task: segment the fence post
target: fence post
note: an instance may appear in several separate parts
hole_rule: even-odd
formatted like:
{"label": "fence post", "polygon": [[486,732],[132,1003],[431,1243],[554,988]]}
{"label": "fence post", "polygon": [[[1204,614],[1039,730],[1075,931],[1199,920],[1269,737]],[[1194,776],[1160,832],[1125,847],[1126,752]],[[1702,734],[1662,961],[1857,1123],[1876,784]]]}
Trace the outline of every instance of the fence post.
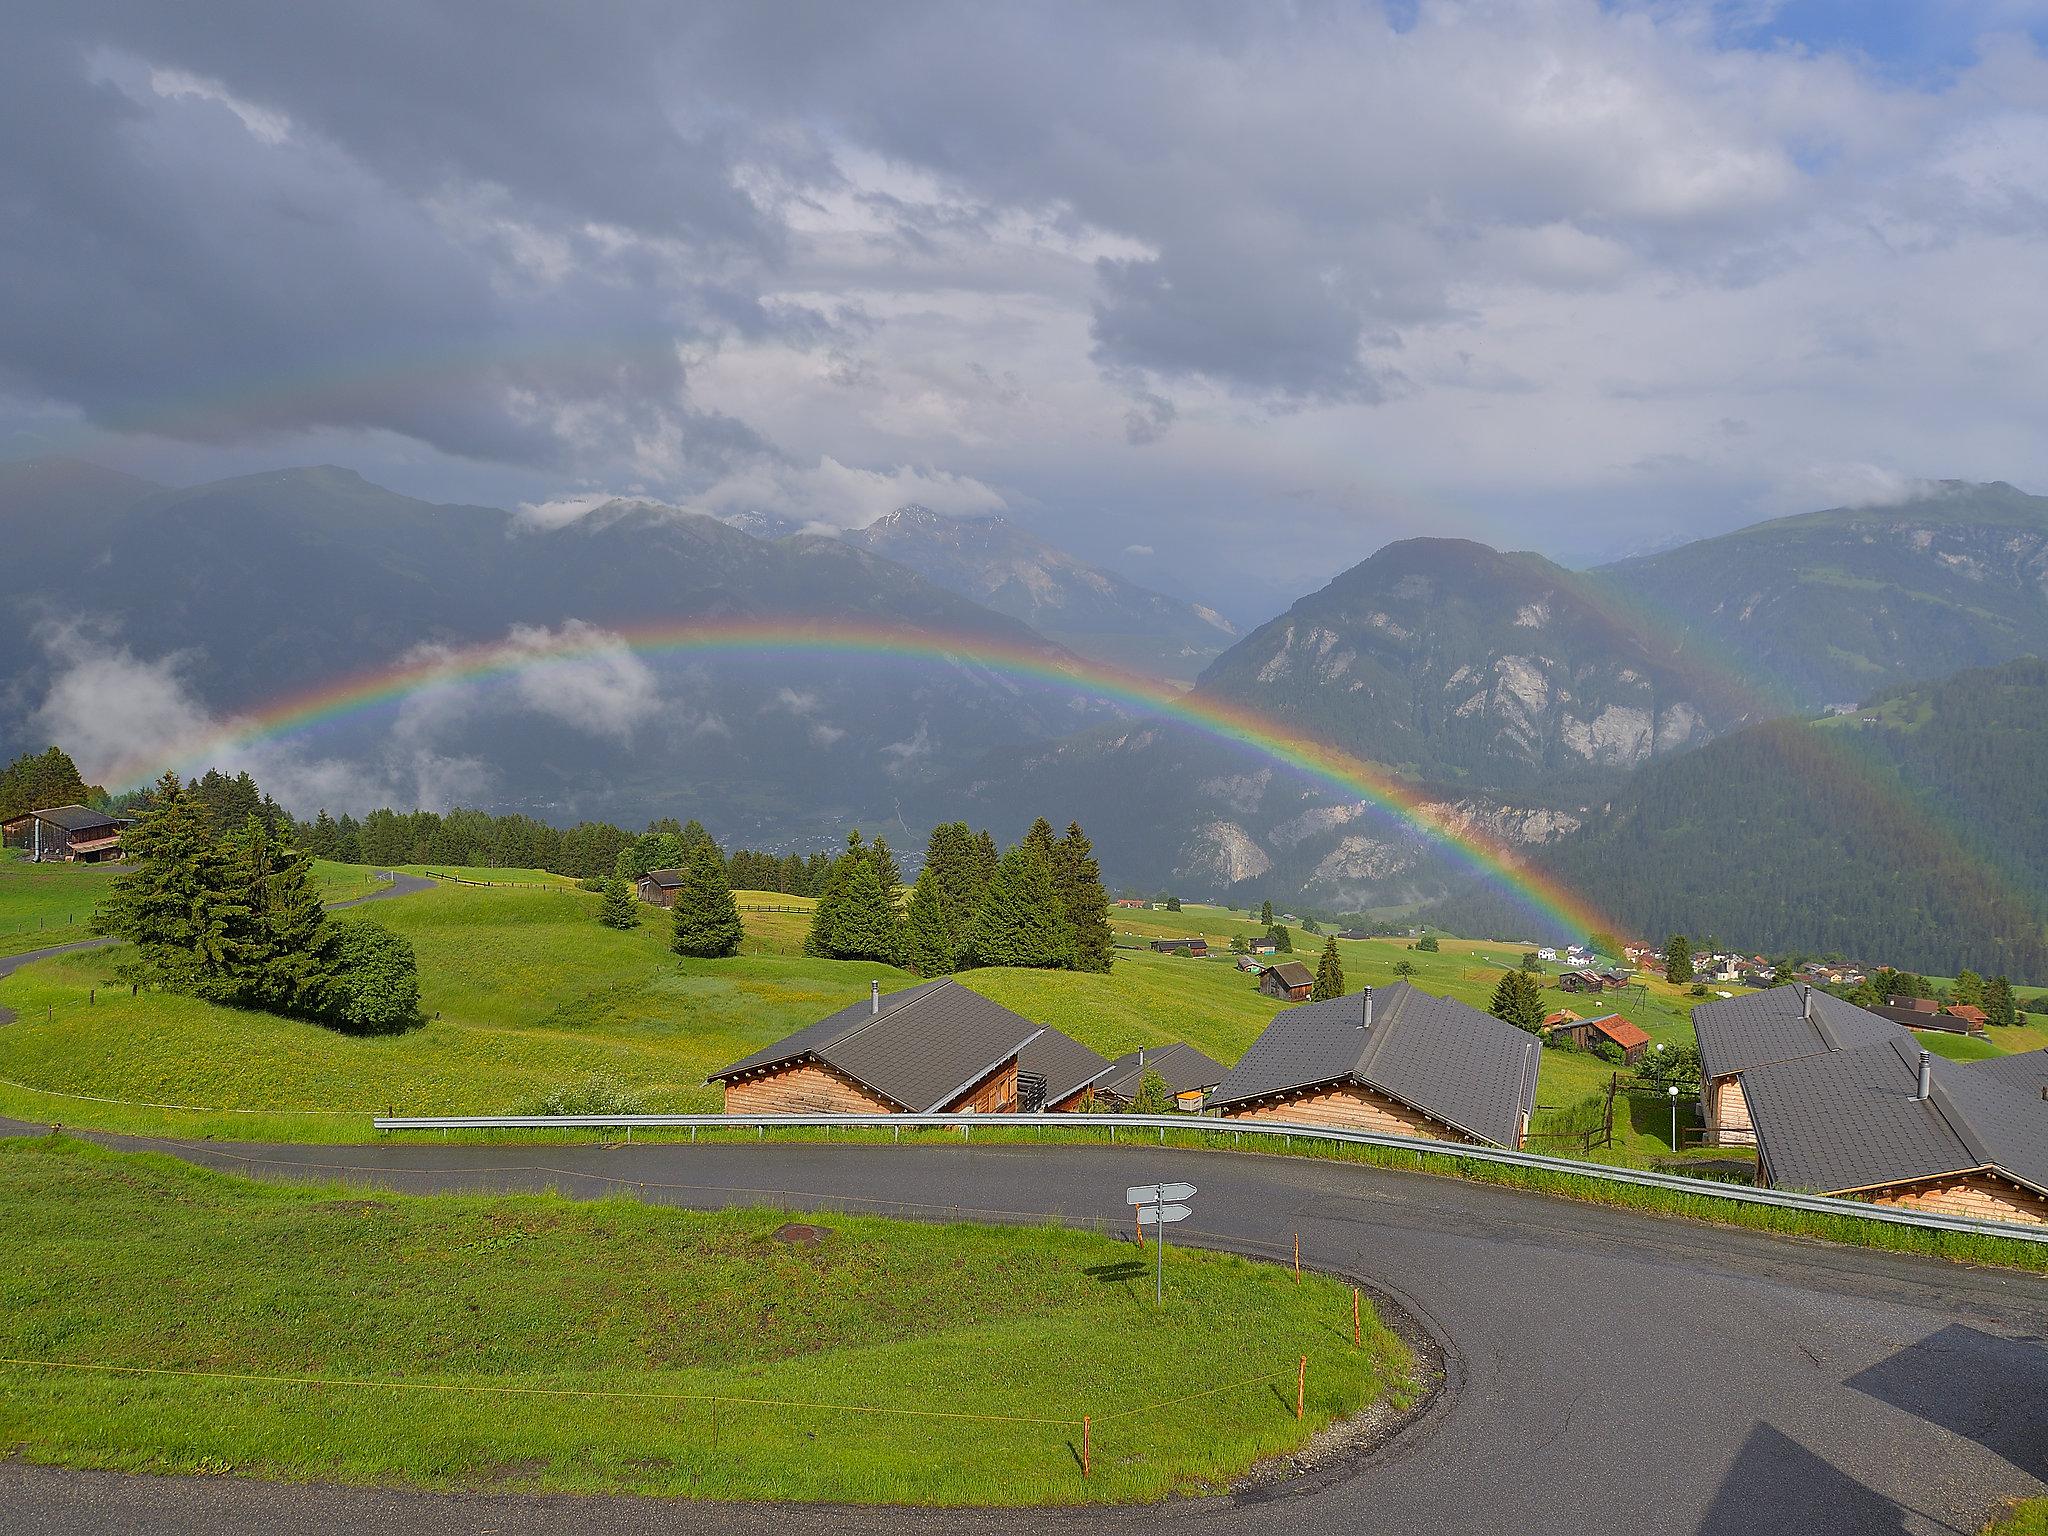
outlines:
{"label": "fence post", "polygon": [[1305,1381],[1307,1357],[1302,1355],[1299,1364],[1297,1403],[1297,1421],[1302,1420],[1304,1416],[1305,1398]]}

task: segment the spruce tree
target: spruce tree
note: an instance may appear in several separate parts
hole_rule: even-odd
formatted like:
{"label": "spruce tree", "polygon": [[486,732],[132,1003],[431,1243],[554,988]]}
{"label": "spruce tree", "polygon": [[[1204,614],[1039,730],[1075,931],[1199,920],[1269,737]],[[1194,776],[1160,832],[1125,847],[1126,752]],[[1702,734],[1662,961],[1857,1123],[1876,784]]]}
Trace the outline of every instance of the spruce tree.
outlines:
{"label": "spruce tree", "polygon": [[1504,973],[1494,992],[1488,1011],[1494,1016],[1532,1033],[1539,1032],[1544,1015],[1539,991],[1532,977],[1518,970]]}
{"label": "spruce tree", "polygon": [[1330,937],[1325,943],[1310,996],[1310,1001],[1321,1001],[1343,997],[1346,989],[1344,974],[1335,939]]}
{"label": "spruce tree", "polygon": [[1266,940],[1273,944],[1278,952],[1291,954],[1293,950],[1290,930],[1284,925],[1272,922],[1267,929]]}
{"label": "spruce tree", "polygon": [[329,922],[312,879],[310,856],[279,842],[258,813],[247,816],[242,831],[227,841],[226,867],[231,899],[227,909],[233,938],[232,962],[237,1000],[282,1012],[310,1012],[321,988],[327,962],[324,949]]}
{"label": "spruce tree", "polygon": [[127,866],[94,914],[94,931],[131,942],[135,949],[123,966],[130,979],[182,991],[221,990],[216,983],[229,972],[232,943],[226,863],[203,804],[189,794],[175,774],[166,774],[153,788],[147,808],[122,834]]}
{"label": "spruce tree", "polygon": [[1176,896],[1169,896],[1165,903],[1165,910],[1173,912],[1180,912],[1182,909],[1180,899]]}
{"label": "spruce tree", "polygon": [[638,926],[640,922],[639,905],[633,889],[624,879],[614,876],[604,882],[601,904],[597,920],[603,926],[618,930],[627,930]]}
{"label": "spruce tree", "polygon": [[953,933],[942,885],[929,862],[916,880],[907,906],[903,943],[904,959],[909,968],[926,977],[948,974],[955,969],[960,946]]}
{"label": "spruce tree", "polygon": [[1274,923],[1274,913],[1272,904],[1269,899],[1261,904],[1259,921],[1270,928]]}
{"label": "spruce tree", "polygon": [[972,845],[972,866],[977,884],[976,909],[980,904],[979,893],[985,892],[994,875],[1001,858],[998,849],[990,832],[985,828],[975,835]]}
{"label": "spruce tree", "polygon": [[1073,934],[1045,859],[1028,842],[1011,849],[1000,861],[977,914],[970,945],[974,960],[978,965],[1035,968],[1069,968],[1073,962]]}
{"label": "spruce tree", "polygon": [[[682,826],[675,835],[678,852],[685,857],[693,850],[707,850],[722,866],[726,863],[724,853],[700,822],[693,818]],[[652,867],[665,867],[660,864]]]}
{"label": "spruce tree", "polygon": [[878,884],[893,905],[896,899],[896,892],[903,883],[900,868],[885,838],[877,835],[869,849],[868,856],[872,864]]}
{"label": "spruce tree", "polygon": [[2018,1023],[2017,1007],[2009,979],[2003,975],[1995,975],[1984,985],[1983,1004],[1989,1023],[1996,1026],[2010,1027]]}
{"label": "spruce tree", "polygon": [[1674,934],[1668,940],[1665,949],[1666,970],[1665,979],[1671,984],[1682,984],[1692,981],[1694,974],[1690,940],[1681,934]]}
{"label": "spruce tree", "polygon": [[681,881],[673,911],[673,934],[670,947],[677,955],[699,958],[721,958],[737,955],[745,932],[728,884],[725,867],[716,847],[706,840],[691,846],[681,867]]}
{"label": "spruce tree", "polygon": [[870,857],[851,852],[844,861],[845,874],[837,895],[836,908],[830,929],[829,946],[822,952],[832,957],[896,963],[900,956],[902,937],[894,902],[883,892]]}
{"label": "spruce tree", "polygon": [[1108,919],[1109,901],[1090,842],[1076,821],[1068,826],[1065,837],[1054,845],[1056,883],[1074,939],[1074,968],[1094,972],[1110,971],[1114,945]]}
{"label": "spruce tree", "polygon": [[964,941],[964,932],[977,908],[986,885],[986,873],[981,869],[973,832],[964,821],[938,824],[931,832],[927,845],[926,866],[935,878],[954,936],[956,956]]}
{"label": "spruce tree", "polygon": [[1963,969],[1957,975],[1953,990],[1953,1002],[1958,1005],[1984,1006],[1985,986],[1982,976],[1973,970]]}

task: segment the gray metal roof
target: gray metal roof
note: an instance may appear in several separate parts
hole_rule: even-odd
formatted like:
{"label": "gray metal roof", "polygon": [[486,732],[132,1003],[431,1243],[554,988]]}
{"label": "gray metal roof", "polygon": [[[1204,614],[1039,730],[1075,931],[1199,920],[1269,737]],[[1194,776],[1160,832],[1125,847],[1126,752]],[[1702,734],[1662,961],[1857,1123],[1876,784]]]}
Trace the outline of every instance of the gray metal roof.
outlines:
{"label": "gray metal roof", "polygon": [[1404,981],[1372,992],[1372,1024],[1364,1025],[1364,993],[1282,1010],[1210,1096],[1210,1107],[1226,1106],[1320,1084],[1349,1081],[1374,1089],[1458,1130],[1499,1146],[1515,1146],[1524,1116],[1533,1110],[1542,1047],[1536,1037],[1463,1003],[1425,993]]}
{"label": "gray metal roof", "polygon": [[74,804],[31,811],[25,814],[69,832],[91,831],[106,827],[126,825],[130,819]]}
{"label": "gray metal roof", "polygon": [[683,871],[679,868],[648,869],[641,877],[665,888],[678,887],[683,883]]}
{"label": "gray metal roof", "polygon": [[1744,1096],[1773,1185],[1831,1193],[1913,1181],[1989,1167],[2031,1187],[2048,1193],[2048,1103],[2028,1074],[1987,1061],[1959,1062],[1930,1056],[1931,1091],[1925,1100],[1916,1097],[1921,1048],[1910,1038],[1761,1065],[1743,1073]]}
{"label": "gray metal roof", "polygon": [[1108,1059],[1056,1029],[1046,1027],[1019,1053],[1019,1071],[1039,1074],[1046,1082],[1046,1104],[1049,1108],[1103,1078],[1112,1068]]}
{"label": "gray metal roof", "polygon": [[1297,961],[1284,961],[1267,967],[1267,973],[1275,976],[1284,984],[1290,986],[1314,985],[1314,975],[1304,963]]}
{"label": "gray metal roof", "polygon": [[1210,1089],[1224,1080],[1228,1070],[1204,1053],[1184,1043],[1172,1043],[1125,1054],[1117,1059],[1099,1086],[1105,1091],[1127,1100],[1136,1097],[1144,1071],[1156,1071],[1175,1094]]}
{"label": "gray metal roof", "polygon": [[1763,991],[1702,1004],[1692,1010],[1704,1077],[1714,1080],[1761,1065],[1912,1037],[1906,1029],[1821,990],[1800,985],[1780,985]]}
{"label": "gray metal roof", "polygon": [[754,1069],[815,1057],[911,1112],[936,1112],[1001,1063],[1018,1054],[1043,1031],[1040,1026],[946,978],[881,996],[878,1013],[866,998],[709,1076],[706,1081],[720,1081]]}

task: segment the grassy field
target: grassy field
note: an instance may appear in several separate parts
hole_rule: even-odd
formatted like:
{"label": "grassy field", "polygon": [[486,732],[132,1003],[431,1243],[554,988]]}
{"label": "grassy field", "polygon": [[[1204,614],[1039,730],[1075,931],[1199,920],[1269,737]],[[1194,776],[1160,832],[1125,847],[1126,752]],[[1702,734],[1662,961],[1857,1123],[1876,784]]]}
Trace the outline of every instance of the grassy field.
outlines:
{"label": "grassy field", "polygon": [[[119,864],[83,865],[56,863],[38,864],[12,858],[0,861],[0,955],[8,955],[89,937],[91,913],[121,869]],[[316,860],[314,877],[324,900],[335,901],[365,895],[379,888],[369,869]]]}
{"label": "grassy field", "polygon": [[[259,1183],[54,1137],[0,1144],[0,1445],[34,1461],[123,1469],[491,1490],[605,1491],[721,1498],[1051,1504],[1140,1499],[1212,1489],[1340,1416],[1414,1392],[1408,1351],[1371,1316],[1355,1348],[1349,1287],[1236,1258],[1168,1248],[1165,1308],[1155,1310],[1147,1255],[1103,1236],[1044,1227],[996,1229],[810,1215],[795,1235],[776,1212],[686,1213],[622,1199],[580,1204],[553,1197],[420,1197]],[[1306,1418],[1295,1420],[1296,1363],[1308,1356]],[[1091,1477],[1079,1469],[1081,1415],[1091,1416]],[[23,1360],[130,1368],[128,1374],[18,1364]],[[1221,1386],[1192,1412],[1171,1402]]]}
{"label": "grassy field", "polygon": [[2048,1536],[2048,1499],[2027,1499],[2016,1502],[2004,1513],[1986,1526],[1982,1536]]}
{"label": "grassy field", "polygon": [[[402,1037],[361,1040],[302,1023],[160,995],[130,997],[105,952],[40,962],[0,984],[0,1001],[21,1016],[0,1034],[0,1114],[126,1131],[329,1140],[367,1137],[370,1113],[533,1113],[552,1094],[592,1090],[647,1110],[716,1111],[721,1099],[705,1075],[865,994],[872,978],[893,989],[916,979],[884,965],[809,959],[802,954],[807,912],[747,910],[744,954],[731,961],[681,961],[668,952],[669,915],[650,907],[640,928],[616,933],[594,923],[599,897],[559,882],[541,889],[447,885],[377,906],[378,919],[408,936],[420,956],[427,1026]],[[996,969],[963,973],[961,983],[1112,1056],[1181,1039],[1230,1065],[1277,1011],[1227,959],[1193,960],[1122,947],[1109,975]],[[1521,955],[1512,945],[1444,939],[1439,953],[1412,950],[1404,940],[1338,941],[1350,986],[1388,984],[1405,961],[1417,986],[1485,1007],[1501,972]],[[1584,1125],[1614,1069],[1588,1054],[1544,1051],[1537,1131]],[[1582,1012],[1620,1011],[1666,1045],[1691,1041],[1689,990],[1648,979],[1640,992],[1583,1000],[1550,990],[1545,1001]],[[1258,925],[1208,907],[1178,913],[1117,911],[1112,920],[1125,947],[1163,934],[1203,932],[1219,944]],[[1670,1153],[1670,1108],[1663,1100],[1617,1099],[1616,1145],[1592,1155],[1631,1163]],[[806,907],[802,898],[740,891],[742,909]],[[367,871],[323,865],[323,884],[366,883]],[[1534,1149],[1581,1155],[1577,1143],[1539,1138]],[[2000,1032],[1999,1045],[2028,1046],[2032,1029]],[[1934,1049],[1967,1052],[1985,1047],[1934,1036]],[[1680,1104],[1681,1132],[1693,1113]]]}

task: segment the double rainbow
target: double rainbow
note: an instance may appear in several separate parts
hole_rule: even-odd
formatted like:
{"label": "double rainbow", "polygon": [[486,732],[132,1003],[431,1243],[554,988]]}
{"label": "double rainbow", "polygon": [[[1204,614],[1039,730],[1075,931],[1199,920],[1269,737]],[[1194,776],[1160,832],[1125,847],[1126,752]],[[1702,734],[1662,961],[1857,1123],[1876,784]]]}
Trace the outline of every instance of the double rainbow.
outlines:
{"label": "double rainbow", "polygon": [[1419,791],[1379,766],[1297,731],[1237,702],[1191,693],[1102,664],[991,637],[839,621],[804,622],[781,618],[725,618],[652,623],[566,635],[544,652],[495,642],[436,652],[282,697],[143,762],[126,763],[112,778],[132,785],[168,762],[183,769],[202,767],[237,749],[265,743],[386,705],[426,688],[572,663],[615,651],[621,642],[640,654],[873,656],[978,666],[1021,679],[1062,686],[1181,724],[1207,737],[1249,749],[1345,796],[1364,802],[1431,836],[1489,883],[1527,904],[1573,938],[1614,927],[1592,904],[1552,878],[1527,866],[1514,850],[1480,829],[1457,823]]}

